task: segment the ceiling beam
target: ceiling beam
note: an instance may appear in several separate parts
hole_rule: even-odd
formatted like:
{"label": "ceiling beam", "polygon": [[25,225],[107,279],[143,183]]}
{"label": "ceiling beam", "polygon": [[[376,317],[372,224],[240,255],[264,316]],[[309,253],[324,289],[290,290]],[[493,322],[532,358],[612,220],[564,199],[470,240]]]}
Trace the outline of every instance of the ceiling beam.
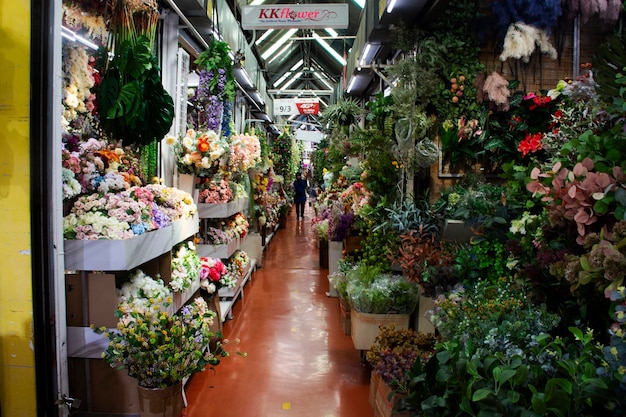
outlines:
{"label": "ceiling beam", "polygon": [[267,89],[268,94],[279,95],[290,95],[309,94],[326,95],[330,95],[334,94],[334,90],[314,90],[310,89],[306,90],[296,89],[287,89],[283,90],[275,89]]}

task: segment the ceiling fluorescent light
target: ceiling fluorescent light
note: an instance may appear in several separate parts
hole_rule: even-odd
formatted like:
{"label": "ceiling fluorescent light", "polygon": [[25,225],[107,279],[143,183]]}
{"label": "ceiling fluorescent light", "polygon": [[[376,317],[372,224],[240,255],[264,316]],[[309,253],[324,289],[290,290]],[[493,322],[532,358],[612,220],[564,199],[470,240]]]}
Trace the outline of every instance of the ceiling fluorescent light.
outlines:
{"label": "ceiling fluorescent light", "polygon": [[252,5],[260,5],[264,3],[266,1],[264,0],[254,0],[249,4]]}
{"label": "ceiling fluorescent light", "polygon": [[314,39],[328,52],[343,66],[347,65],[346,64],[346,60],[333,48],[323,39],[316,33],[314,31],[312,34]]}
{"label": "ceiling fluorescent light", "polygon": [[325,79],[317,72],[312,73],[326,86],[327,86],[329,90],[334,90],[334,87]]}
{"label": "ceiling fluorescent light", "polygon": [[350,80],[346,91],[348,93],[350,93],[352,90],[356,81],[356,76],[353,75]]}
{"label": "ceiling fluorescent light", "polygon": [[302,66],[304,62],[303,59],[301,59],[292,67],[291,67],[290,71],[292,71],[292,72],[296,70],[301,66]]}
{"label": "ceiling fluorescent light", "polygon": [[260,45],[268,36],[274,32],[274,29],[268,29],[262,36],[257,39],[255,43],[256,45]]}
{"label": "ceiling fluorescent light", "polygon": [[288,44],[271,58],[268,62],[267,60],[267,65],[268,65],[285,53],[291,48],[292,44],[292,42],[291,42]]}
{"label": "ceiling fluorescent light", "polygon": [[371,43],[368,42],[365,47],[365,48],[362,53],[361,59],[360,59],[359,63],[361,66],[369,64],[367,62],[367,58],[372,46]]}
{"label": "ceiling fluorescent light", "polygon": [[334,29],[330,28],[326,28],[324,29],[330,36],[335,37],[339,36],[338,35],[338,34]]}
{"label": "ceiling fluorescent light", "polygon": [[389,14],[391,14],[395,6],[396,2],[396,0],[389,0],[389,2],[387,6],[386,11]]}
{"label": "ceiling fluorescent light", "polygon": [[285,90],[290,86],[302,75],[302,71],[300,71],[292,76],[290,80],[281,88],[280,87],[280,91],[284,91]]}
{"label": "ceiling fluorescent light", "polygon": [[298,29],[291,29],[285,33],[275,44],[270,47],[262,54],[261,59],[266,60],[273,54],[282,46],[296,33]]}
{"label": "ceiling fluorescent light", "polygon": [[243,76],[245,80],[246,84],[247,87],[252,88],[254,87],[254,84],[251,79],[246,70],[242,68],[242,69],[239,70]]}
{"label": "ceiling fluorescent light", "polygon": [[273,85],[276,88],[278,88],[291,74],[288,72],[287,72],[276,81]]}
{"label": "ceiling fluorescent light", "polygon": [[366,0],[354,0],[355,5],[356,3],[362,10],[365,6]]}

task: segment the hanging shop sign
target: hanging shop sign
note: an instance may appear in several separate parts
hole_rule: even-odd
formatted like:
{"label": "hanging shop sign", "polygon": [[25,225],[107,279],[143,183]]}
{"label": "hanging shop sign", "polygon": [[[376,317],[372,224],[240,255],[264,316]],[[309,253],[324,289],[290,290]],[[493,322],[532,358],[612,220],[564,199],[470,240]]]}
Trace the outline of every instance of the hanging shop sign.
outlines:
{"label": "hanging shop sign", "polygon": [[349,20],[349,4],[320,3],[318,4],[287,4],[253,5],[243,7],[242,16],[242,25],[243,29],[293,28],[307,28],[311,29],[320,28],[327,28],[344,29],[348,28]]}
{"label": "hanging shop sign", "polygon": [[308,114],[315,115],[319,114],[319,98],[289,98],[285,99],[274,99],[274,115],[299,115]]}

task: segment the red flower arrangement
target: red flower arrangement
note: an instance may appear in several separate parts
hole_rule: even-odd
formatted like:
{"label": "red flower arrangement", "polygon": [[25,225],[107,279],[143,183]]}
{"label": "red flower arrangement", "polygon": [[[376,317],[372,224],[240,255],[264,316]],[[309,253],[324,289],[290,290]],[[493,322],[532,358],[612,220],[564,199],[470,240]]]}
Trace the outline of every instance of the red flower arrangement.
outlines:
{"label": "red flower arrangement", "polygon": [[542,143],[543,133],[539,132],[532,134],[527,132],[525,139],[521,141],[518,147],[518,151],[521,152],[523,157],[526,157],[530,152],[534,153],[542,149]]}
{"label": "red flower arrangement", "polygon": [[209,293],[215,293],[220,288],[225,285],[221,281],[222,277],[226,274],[227,270],[223,262],[219,259],[215,259],[207,257],[200,257],[200,287],[204,289]]}

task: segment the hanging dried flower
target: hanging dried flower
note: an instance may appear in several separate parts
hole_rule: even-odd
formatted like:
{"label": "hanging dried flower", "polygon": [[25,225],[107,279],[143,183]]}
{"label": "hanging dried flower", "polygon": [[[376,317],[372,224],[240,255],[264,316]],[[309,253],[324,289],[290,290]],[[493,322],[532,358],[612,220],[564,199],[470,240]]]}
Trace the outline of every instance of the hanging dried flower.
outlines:
{"label": "hanging dried flower", "polygon": [[612,23],[618,20],[622,6],[622,0],[563,0],[563,6],[567,11],[567,16],[571,19],[579,15],[581,19],[582,23],[587,23],[590,18],[594,15],[598,15],[600,19],[609,23]]}
{"label": "hanging dried flower", "polygon": [[501,75],[494,71],[486,79],[482,90],[487,96],[488,100],[496,104],[498,111],[509,111],[509,98],[511,93],[508,87],[510,83]]}
{"label": "hanging dried flower", "polygon": [[542,53],[547,55],[553,59],[557,59],[557,52],[550,42],[546,30],[537,28],[521,22],[518,22],[510,25],[504,40],[503,50],[500,56],[500,61],[505,61],[509,58],[522,59],[524,63],[528,63],[533,52],[538,46]]}

